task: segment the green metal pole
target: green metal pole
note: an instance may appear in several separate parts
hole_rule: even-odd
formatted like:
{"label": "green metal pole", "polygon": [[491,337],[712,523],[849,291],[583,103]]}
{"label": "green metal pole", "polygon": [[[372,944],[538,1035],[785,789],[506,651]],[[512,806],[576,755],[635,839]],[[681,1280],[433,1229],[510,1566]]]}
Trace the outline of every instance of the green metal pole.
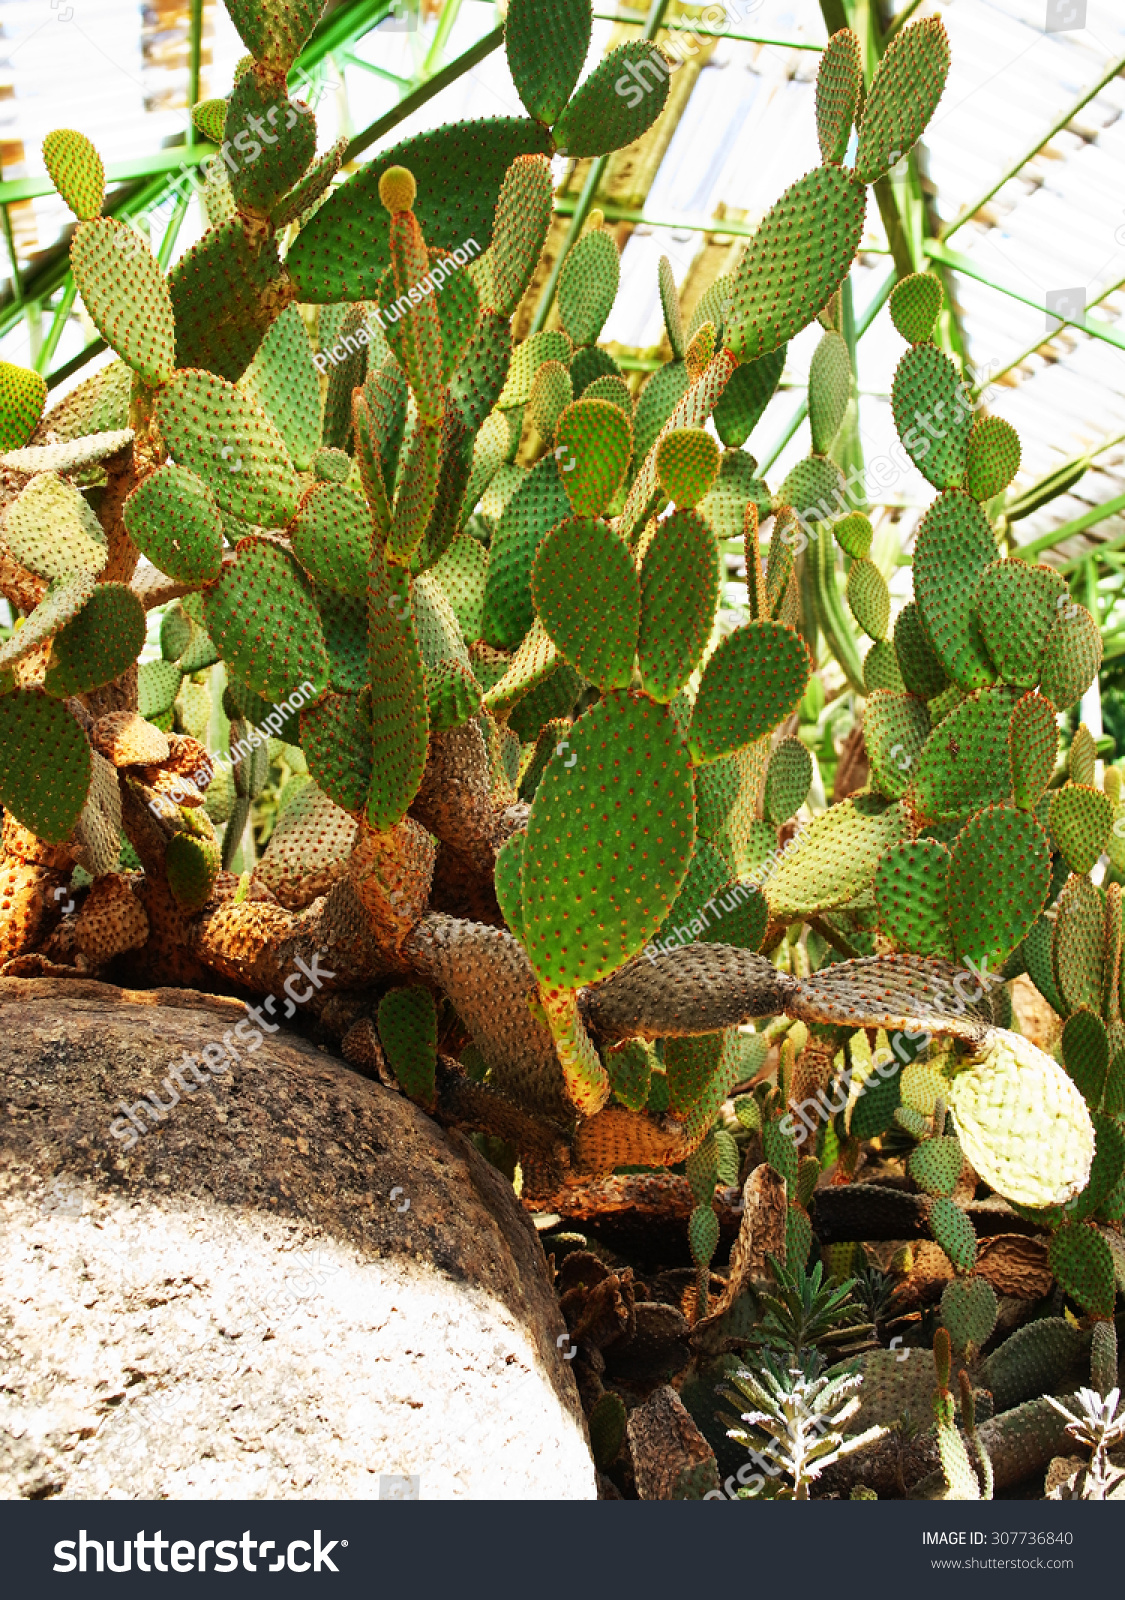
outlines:
{"label": "green metal pole", "polygon": [[35,370],[42,375],[48,368],[74,304],[76,296],[76,285],[72,276],[67,281],[59,304],[55,311],[49,331],[39,350],[35,363]]}
{"label": "green metal pole", "polygon": [[189,114],[187,140],[189,146],[196,144],[196,130],[190,114],[191,110],[201,99],[201,74],[203,11],[204,0],[191,0],[190,19],[190,37],[188,106]]}

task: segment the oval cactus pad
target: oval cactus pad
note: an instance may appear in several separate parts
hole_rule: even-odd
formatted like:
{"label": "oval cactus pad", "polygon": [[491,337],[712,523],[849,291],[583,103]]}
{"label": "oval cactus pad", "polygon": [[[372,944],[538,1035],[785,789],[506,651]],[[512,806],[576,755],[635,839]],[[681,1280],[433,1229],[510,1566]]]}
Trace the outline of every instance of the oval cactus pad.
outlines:
{"label": "oval cactus pad", "polygon": [[524,926],[530,960],[544,983],[573,989],[608,975],[641,950],[659,928],[680,889],[691,859],[695,830],[695,804],[689,758],[670,712],[647,700],[614,693],[598,703],[577,722],[548,765],[536,793],[528,826],[523,873]]}

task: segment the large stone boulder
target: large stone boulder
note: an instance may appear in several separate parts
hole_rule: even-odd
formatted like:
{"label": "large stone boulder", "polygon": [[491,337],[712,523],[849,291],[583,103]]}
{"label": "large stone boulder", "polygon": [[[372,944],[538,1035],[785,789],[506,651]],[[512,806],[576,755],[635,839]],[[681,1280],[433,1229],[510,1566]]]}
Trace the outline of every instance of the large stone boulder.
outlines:
{"label": "large stone boulder", "polygon": [[[42,1498],[347,1497],[594,1498],[597,1491],[565,1333],[537,1235],[507,1183],[462,1136],[445,1132],[408,1101],[355,1073],[302,1038],[235,1025],[246,1016],[241,1003],[179,991],[129,992],[88,981],[0,979],[0,1496]],[[183,1065],[184,1056],[215,1064],[206,1088]],[[137,1104],[152,1094],[163,1108],[158,1117]]]}

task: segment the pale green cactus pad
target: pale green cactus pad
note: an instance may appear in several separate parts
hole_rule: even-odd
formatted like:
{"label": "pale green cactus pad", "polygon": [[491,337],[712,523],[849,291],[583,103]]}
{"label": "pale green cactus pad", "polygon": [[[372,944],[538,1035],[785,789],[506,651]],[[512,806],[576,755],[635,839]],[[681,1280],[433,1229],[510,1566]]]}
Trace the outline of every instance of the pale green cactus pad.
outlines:
{"label": "pale green cactus pad", "polygon": [[1094,1127],[1081,1093],[1059,1065],[1026,1038],[1005,1030],[996,1030],[984,1046],[967,1061],[954,1079],[948,1102],[966,1156],[979,1174],[1003,1197],[1030,1206],[1063,1205],[1081,1192],[1088,1183],[1095,1145]]}

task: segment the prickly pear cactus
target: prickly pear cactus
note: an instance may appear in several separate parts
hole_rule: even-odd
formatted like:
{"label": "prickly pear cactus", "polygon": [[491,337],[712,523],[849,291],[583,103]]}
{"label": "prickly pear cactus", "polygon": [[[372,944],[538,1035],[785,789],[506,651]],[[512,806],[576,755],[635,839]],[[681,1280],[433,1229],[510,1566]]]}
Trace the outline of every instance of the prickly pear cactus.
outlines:
{"label": "prickly pear cactus", "polygon": [[[197,125],[232,151],[209,178],[212,225],[167,274],[139,233],[103,214],[104,170],[88,139],[64,129],[45,142],[49,172],[77,219],[70,258],[84,308],[117,359],[47,412],[41,378],[0,365],[0,587],[17,620],[0,645],[0,972],[78,971],[205,986],[209,974],[295,1008],[294,966],[317,974],[304,1003],[352,1059],[445,1119],[507,1144],[527,1202],[549,1210],[569,1183],[685,1164],[697,1320],[707,1320],[723,1190],[743,1179],[726,1103],[783,1033],[779,1079],[751,1102],[764,1163],[783,1190],[783,1255],[802,1270],[816,1252],[820,1175],[854,1176],[866,1141],[895,1150],[955,1275],[941,1312],[956,1348],[980,1351],[995,1321],[970,1211],[977,1178],[1045,1229],[1058,1286],[1090,1318],[1112,1316],[1117,1258],[1103,1231],[1125,1217],[1121,887],[1094,881],[1116,842],[1121,780],[1098,780],[1093,740],[1076,734],[1067,773],[1056,772],[1060,728],[1099,671],[1100,632],[1057,572],[1002,553],[991,518],[1020,467],[1014,430],[981,412],[958,367],[935,341],[944,303],[936,277],[904,277],[889,308],[906,345],[891,397],[902,446],[937,494],[916,535],[912,600],[892,602],[887,552],[853,494],[857,395],[848,281],[868,212],[868,191],[922,134],[945,85],[949,47],[937,18],[904,25],[864,92],[860,42],[845,30],[825,50],[815,100],[822,163],[777,198],[734,266],[687,317],[667,260],[658,279],[671,359],[639,385],[598,343],[621,283],[616,237],[595,212],[557,273],[557,314],[517,344],[552,223],[552,156],[599,157],[642,139],[668,99],[668,74],[653,42],[623,44],[582,79],[594,17],[588,0],[510,0],[507,61],[526,114],[449,125],[409,137],[343,177],[341,147],[317,157],[314,113],[285,90],[285,75],[319,18],[317,5],[231,3],[249,55],[229,95],[195,107]],[[808,397],[811,451],[771,490],[746,449],[782,378],[788,343],[816,324]],[[809,728],[831,729],[824,676],[841,704],[862,705],[862,777],[828,806]],[[1059,1063],[1013,1031],[1005,985],[1024,971],[1065,1023]],[[614,86],[648,68],[659,87],[637,99]],[[273,144],[242,137],[269,122]]]}

